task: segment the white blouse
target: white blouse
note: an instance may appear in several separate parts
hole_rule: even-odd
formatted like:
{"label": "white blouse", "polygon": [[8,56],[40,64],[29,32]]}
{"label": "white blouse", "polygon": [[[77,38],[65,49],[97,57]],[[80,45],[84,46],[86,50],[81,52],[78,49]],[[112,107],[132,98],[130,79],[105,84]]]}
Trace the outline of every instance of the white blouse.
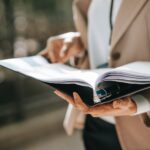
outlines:
{"label": "white blouse", "polygon": [[[109,44],[110,34],[111,32],[109,19],[110,11],[111,0],[92,0],[88,13],[88,40],[89,54],[91,66],[92,69],[104,63],[108,62],[109,50]],[[119,9],[121,4],[122,0],[114,0],[112,15],[112,22],[114,23]]]}

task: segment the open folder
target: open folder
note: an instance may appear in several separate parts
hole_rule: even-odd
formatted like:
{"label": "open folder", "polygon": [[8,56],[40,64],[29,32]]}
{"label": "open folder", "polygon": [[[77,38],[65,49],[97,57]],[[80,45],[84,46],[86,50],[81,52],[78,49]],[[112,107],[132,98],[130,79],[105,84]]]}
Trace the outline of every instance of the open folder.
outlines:
{"label": "open folder", "polygon": [[33,56],[31,57],[17,58],[1,60],[0,65],[4,67],[14,71],[41,81],[57,89],[58,89],[71,96],[74,91],[80,95],[83,100],[83,102],[89,106],[93,106],[99,104],[107,103],[119,98],[134,94],[140,91],[150,88],[150,62],[134,62],[114,69],[110,68],[105,69],[85,70],[81,70],[61,64],[50,64],[44,57],[40,56]]}

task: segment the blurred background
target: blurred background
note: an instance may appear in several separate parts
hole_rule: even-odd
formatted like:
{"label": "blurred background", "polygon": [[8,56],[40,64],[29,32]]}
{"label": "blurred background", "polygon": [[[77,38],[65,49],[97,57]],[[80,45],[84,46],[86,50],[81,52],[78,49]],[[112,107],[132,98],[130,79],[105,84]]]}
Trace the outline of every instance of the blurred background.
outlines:
{"label": "blurred background", "polygon": [[[62,124],[67,106],[67,104],[54,95],[53,91],[50,87],[32,79],[24,77],[8,70],[0,68],[0,150],[64,150],[75,150],[77,149],[82,150],[83,148],[80,131],[76,132],[73,136],[69,137],[65,133],[63,129]],[[70,31],[74,31],[74,27],[72,17],[72,0],[1,0],[0,3],[0,59],[16,57],[22,57],[36,54],[46,46],[46,42],[49,37],[55,35]]]}

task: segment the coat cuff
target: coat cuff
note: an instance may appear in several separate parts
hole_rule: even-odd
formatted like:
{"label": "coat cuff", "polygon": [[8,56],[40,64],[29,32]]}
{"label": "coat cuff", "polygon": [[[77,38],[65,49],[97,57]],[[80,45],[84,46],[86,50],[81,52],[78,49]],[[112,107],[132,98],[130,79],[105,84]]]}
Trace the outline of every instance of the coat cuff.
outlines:
{"label": "coat cuff", "polygon": [[136,94],[131,96],[132,100],[136,103],[137,107],[137,112],[132,115],[136,115],[144,113],[150,111],[150,104],[148,100],[143,96],[139,94]]}

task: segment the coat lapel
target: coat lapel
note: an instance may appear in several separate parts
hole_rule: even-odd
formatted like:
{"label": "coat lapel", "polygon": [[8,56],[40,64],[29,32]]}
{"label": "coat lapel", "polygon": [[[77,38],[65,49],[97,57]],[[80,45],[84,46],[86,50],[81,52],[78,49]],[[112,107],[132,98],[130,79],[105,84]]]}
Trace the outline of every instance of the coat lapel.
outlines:
{"label": "coat lapel", "polygon": [[123,1],[120,8],[118,15],[116,18],[115,25],[114,23],[114,28],[112,34],[112,39],[111,50],[113,50],[116,45],[126,31],[130,25],[134,20],[138,14],[144,6],[148,0],[123,0]]}
{"label": "coat lapel", "polygon": [[73,3],[73,13],[74,23],[77,31],[81,33],[81,37],[84,45],[87,50],[88,45],[87,42],[88,44],[87,35],[87,20],[86,22],[87,16],[87,12],[91,2],[91,0],[74,0]]}

